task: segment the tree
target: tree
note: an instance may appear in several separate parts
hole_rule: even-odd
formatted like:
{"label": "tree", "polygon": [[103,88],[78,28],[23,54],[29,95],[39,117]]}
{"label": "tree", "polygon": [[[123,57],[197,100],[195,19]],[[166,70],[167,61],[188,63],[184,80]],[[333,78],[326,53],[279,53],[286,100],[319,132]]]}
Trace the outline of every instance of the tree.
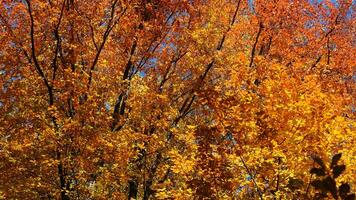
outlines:
{"label": "tree", "polygon": [[2,0],[0,6],[0,131],[0,194],[5,198],[36,199],[213,199],[291,199],[302,196],[311,199],[317,191],[309,189],[311,180],[307,170],[315,164],[312,158],[316,153],[325,159],[341,151],[347,169],[337,180],[354,185],[355,126],[355,69],[353,57],[355,53],[355,4],[352,0],[332,1],[208,0],[181,1],[177,0],[96,0],[92,1],[54,0],[45,1],[35,0],[16,1]]}

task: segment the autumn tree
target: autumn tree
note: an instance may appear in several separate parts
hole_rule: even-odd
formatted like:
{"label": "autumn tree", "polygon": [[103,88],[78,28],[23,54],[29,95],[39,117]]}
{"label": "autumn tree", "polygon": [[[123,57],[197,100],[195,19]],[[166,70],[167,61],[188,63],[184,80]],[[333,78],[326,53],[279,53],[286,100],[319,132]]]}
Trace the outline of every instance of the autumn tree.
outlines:
{"label": "autumn tree", "polygon": [[67,0],[0,0],[0,197],[7,199],[252,199],[310,199],[317,196],[319,187],[312,187],[315,180],[316,158],[329,161],[336,153],[342,153],[343,172],[335,181],[335,188],[350,188],[341,195],[323,191],[323,198],[338,198],[354,191],[356,123],[355,119],[356,73],[354,57],[356,53],[355,38],[355,2],[351,0],[294,1],[286,0],[95,0],[88,1]]}

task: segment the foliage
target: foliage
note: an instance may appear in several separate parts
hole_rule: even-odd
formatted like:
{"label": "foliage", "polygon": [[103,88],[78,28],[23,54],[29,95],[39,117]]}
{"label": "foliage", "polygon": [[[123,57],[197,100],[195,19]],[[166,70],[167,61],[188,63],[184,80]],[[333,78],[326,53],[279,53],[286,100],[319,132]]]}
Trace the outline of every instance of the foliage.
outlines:
{"label": "foliage", "polygon": [[[326,166],[320,157],[313,157],[313,159],[320,167],[315,167],[310,170],[310,173],[315,175],[319,177],[319,179],[311,181],[311,185],[316,189],[321,191],[316,194],[316,199],[319,199],[327,197],[329,192],[335,200],[339,198],[347,200],[351,200],[355,199],[355,193],[349,194],[350,190],[350,184],[346,182],[337,187],[336,183],[336,179],[345,171],[346,165],[338,165],[338,162],[343,154],[339,153],[333,156],[332,161],[329,167],[329,169],[327,172]],[[332,173],[328,173],[329,170]]]}
{"label": "foliage", "polygon": [[[11,199],[281,199],[309,199],[321,192],[344,198],[352,193],[351,189],[355,182],[356,105],[355,40],[355,2],[351,0],[330,1],[326,0],[311,1],[271,0],[86,0],[0,0],[0,198]],[[306,169],[311,169],[311,173],[320,177],[312,183],[319,189],[313,189],[307,184],[311,177]],[[330,169],[323,162],[334,155]],[[343,165],[337,164],[343,154]],[[308,159],[318,154],[320,158]],[[322,185],[332,186],[324,190]]]}

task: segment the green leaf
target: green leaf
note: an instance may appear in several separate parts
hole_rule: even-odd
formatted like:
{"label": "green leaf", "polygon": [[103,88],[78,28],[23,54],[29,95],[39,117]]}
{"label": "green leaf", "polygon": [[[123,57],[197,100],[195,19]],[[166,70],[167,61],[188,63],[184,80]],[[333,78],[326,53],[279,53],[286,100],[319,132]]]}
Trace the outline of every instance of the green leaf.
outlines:
{"label": "green leaf", "polygon": [[322,191],[324,192],[328,191],[327,190],[326,186],[323,181],[319,180],[315,180],[311,182],[311,185],[317,189]]}
{"label": "green leaf", "polygon": [[339,193],[340,197],[345,198],[346,198],[347,194],[350,192],[350,188],[351,189],[349,184],[347,183],[343,183],[343,184],[339,186]]}
{"label": "green leaf", "polygon": [[330,167],[332,168],[337,165],[337,163],[340,159],[342,155],[342,153],[337,153],[339,154],[336,154],[333,156],[332,161]]}
{"label": "green leaf", "polygon": [[346,168],[346,166],[344,165],[338,165],[334,167],[333,168],[333,177],[335,178],[339,177]]}
{"label": "green leaf", "polygon": [[321,168],[312,168],[310,171],[311,174],[314,174],[318,176],[325,176],[325,171]]}
{"label": "green leaf", "polygon": [[313,156],[312,158],[321,168],[325,170],[325,165],[321,158],[318,156]]}
{"label": "green leaf", "polygon": [[287,187],[292,190],[294,190],[298,189],[302,187],[304,183],[301,179],[294,178],[290,178],[288,182],[288,183]]}

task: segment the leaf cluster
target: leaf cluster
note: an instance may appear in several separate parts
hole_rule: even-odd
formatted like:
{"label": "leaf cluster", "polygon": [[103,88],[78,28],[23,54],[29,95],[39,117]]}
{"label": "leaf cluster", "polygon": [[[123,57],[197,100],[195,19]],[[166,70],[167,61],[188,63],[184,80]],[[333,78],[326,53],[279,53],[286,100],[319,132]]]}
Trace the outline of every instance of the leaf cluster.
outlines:
{"label": "leaf cluster", "polygon": [[310,173],[317,176],[319,178],[312,181],[311,184],[315,189],[319,191],[315,196],[316,199],[322,199],[328,197],[328,192],[332,195],[334,199],[339,199],[339,196],[343,200],[355,200],[355,193],[350,193],[351,189],[349,183],[343,183],[338,187],[336,179],[345,171],[346,167],[344,164],[339,165],[338,162],[340,161],[342,154],[338,153],[333,156],[331,162],[329,166],[331,173],[329,173],[327,168],[324,162],[321,158],[317,156],[313,156],[314,162],[318,164],[318,167],[315,167],[310,170]]}

